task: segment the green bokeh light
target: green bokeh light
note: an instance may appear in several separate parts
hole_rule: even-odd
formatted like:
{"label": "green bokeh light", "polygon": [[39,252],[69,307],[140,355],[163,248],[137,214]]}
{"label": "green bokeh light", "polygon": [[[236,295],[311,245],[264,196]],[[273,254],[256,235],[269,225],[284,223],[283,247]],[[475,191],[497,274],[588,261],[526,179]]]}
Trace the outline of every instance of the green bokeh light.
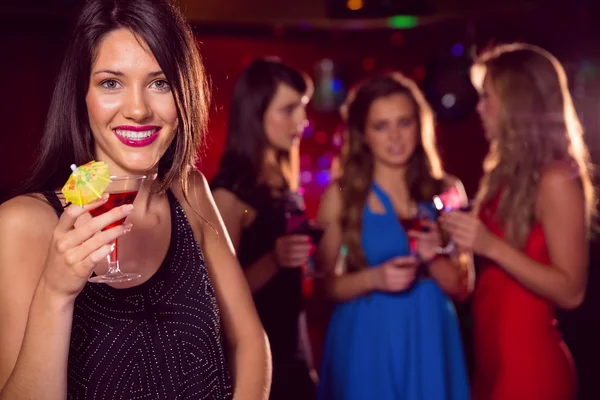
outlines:
{"label": "green bokeh light", "polygon": [[413,16],[403,15],[397,15],[392,17],[388,18],[388,26],[395,29],[405,29],[412,28],[418,25],[418,21],[417,17]]}

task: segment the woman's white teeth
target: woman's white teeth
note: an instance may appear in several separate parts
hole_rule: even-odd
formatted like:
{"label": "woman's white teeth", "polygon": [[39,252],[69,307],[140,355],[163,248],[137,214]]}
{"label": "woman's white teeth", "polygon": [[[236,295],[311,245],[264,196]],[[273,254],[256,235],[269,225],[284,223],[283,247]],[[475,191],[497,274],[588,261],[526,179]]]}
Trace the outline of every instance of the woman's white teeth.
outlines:
{"label": "woman's white teeth", "polygon": [[121,136],[129,139],[138,140],[144,139],[150,136],[155,133],[157,129],[150,129],[152,130],[140,131],[140,132],[124,130],[115,130],[116,133]]}

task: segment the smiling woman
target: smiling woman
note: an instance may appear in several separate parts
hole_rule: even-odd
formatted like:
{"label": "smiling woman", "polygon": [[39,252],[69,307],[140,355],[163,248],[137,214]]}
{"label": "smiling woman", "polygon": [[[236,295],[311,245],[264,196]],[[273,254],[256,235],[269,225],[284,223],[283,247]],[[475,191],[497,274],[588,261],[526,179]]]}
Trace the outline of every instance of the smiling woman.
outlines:
{"label": "smiling woman", "polygon": [[173,140],[178,123],[177,107],[168,82],[158,63],[146,45],[142,47],[136,34],[126,29],[118,29],[107,34],[100,43],[92,68],[89,88],[85,99],[89,117],[89,122],[95,144],[95,153],[97,158],[111,163],[113,175],[122,175],[136,171],[148,171],[156,165]]}
{"label": "smiling woman", "polygon": [[[57,81],[35,170],[19,194],[0,206],[0,399],[85,399],[182,398],[205,399],[264,399],[270,383],[270,360],[268,346],[247,285],[204,177],[193,167],[206,120],[207,94],[204,71],[191,31],[178,10],[167,0],[89,0],[81,11]],[[55,194],[70,174],[70,163],[82,164],[94,159],[106,162],[112,174],[123,180],[138,175],[147,175],[133,203],[106,210],[108,196],[82,207],[66,204]],[[109,267],[104,258],[113,252],[112,242],[118,238],[121,269],[140,280],[107,284],[87,282],[104,274]]]}

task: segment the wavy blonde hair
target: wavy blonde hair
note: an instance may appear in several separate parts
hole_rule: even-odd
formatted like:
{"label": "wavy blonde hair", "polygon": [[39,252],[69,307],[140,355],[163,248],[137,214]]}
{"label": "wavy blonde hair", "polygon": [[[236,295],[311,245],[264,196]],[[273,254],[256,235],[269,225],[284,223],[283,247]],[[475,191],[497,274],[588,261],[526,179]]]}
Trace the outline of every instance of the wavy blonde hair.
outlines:
{"label": "wavy blonde hair", "polygon": [[583,140],[583,132],[570,95],[565,72],[559,61],[547,51],[529,44],[515,43],[495,47],[481,55],[470,70],[473,84],[481,90],[485,77],[489,79],[500,100],[500,114],[497,127],[497,137],[492,141],[491,148],[484,162],[484,174],[476,199],[476,210],[493,199],[503,186],[495,216],[503,225],[507,241],[521,249],[526,243],[530,231],[536,220],[535,205],[540,176],[544,168],[555,162],[567,162],[575,167],[584,191],[588,226],[595,211],[595,196],[590,174],[589,154]]}
{"label": "wavy blonde hair", "polygon": [[409,162],[406,182],[412,199],[416,201],[429,200],[439,191],[444,173],[436,147],[433,112],[415,83],[400,73],[395,73],[374,77],[363,82],[358,88],[355,95],[348,108],[348,141],[343,157],[343,172],[339,180],[343,205],[341,219],[341,225],[343,233],[343,241],[347,246],[348,251],[346,259],[349,272],[366,267],[365,257],[361,246],[362,215],[373,181],[374,162],[372,152],[365,139],[365,128],[368,115],[373,102],[381,98],[397,94],[402,94],[408,97],[413,104],[418,119],[420,135],[416,148]]}

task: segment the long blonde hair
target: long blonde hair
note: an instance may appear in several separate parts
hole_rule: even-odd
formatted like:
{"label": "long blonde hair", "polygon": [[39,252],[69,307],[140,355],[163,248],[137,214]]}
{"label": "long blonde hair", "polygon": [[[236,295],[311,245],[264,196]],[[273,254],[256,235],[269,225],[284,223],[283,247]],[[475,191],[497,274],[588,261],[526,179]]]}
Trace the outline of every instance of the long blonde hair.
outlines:
{"label": "long blonde hair", "polygon": [[566,74],[560,62],[547,51],[532,45],[517,43],[497,46],[481,55],[472,68],[471,73],[473,84],[481,90],[486,75],[500,98],[500,113],[497,127],[497,137],[492,141],[491,148],[484,162],[484,174],[476,200],[476,209],[492,200],[502,189],[495,217],[502,222],[507,240],[520,249],[525,245],[530,231],[536,220],[535,205],[540,176],[544,168],[557,161],[567,162],[576,167],[585,195],[587,219],[588,225],[595,212],[595,195],[590,176],[589,154],[583,140],[583,132],[568,89]]}
{"label": "long blonde hair", "polygon": [[365,259],[361,244],[362,215],[373,181],[374,163],[372,153],[365,139],[365,129],[367,117],[371,106],[377,99],[395,94],[404,94],[410,99],[414,106],[418,121],[420,134],[417,146],[409,162],[406,182],[412,199],[418,201],[431,199],[439,189],[444,171],[436,149],[433,112],[415,83],[399,73],[373,77],[364,82],[358,87],[355,98],[350,104],[348,111],[348,141],[346,150],[343,155],[343,172],[339,181],[343,205],[341,219],[341,225],[343,233],[343,241],[347,246],[348,251],[346,261],[350,272],[365,267]]}

